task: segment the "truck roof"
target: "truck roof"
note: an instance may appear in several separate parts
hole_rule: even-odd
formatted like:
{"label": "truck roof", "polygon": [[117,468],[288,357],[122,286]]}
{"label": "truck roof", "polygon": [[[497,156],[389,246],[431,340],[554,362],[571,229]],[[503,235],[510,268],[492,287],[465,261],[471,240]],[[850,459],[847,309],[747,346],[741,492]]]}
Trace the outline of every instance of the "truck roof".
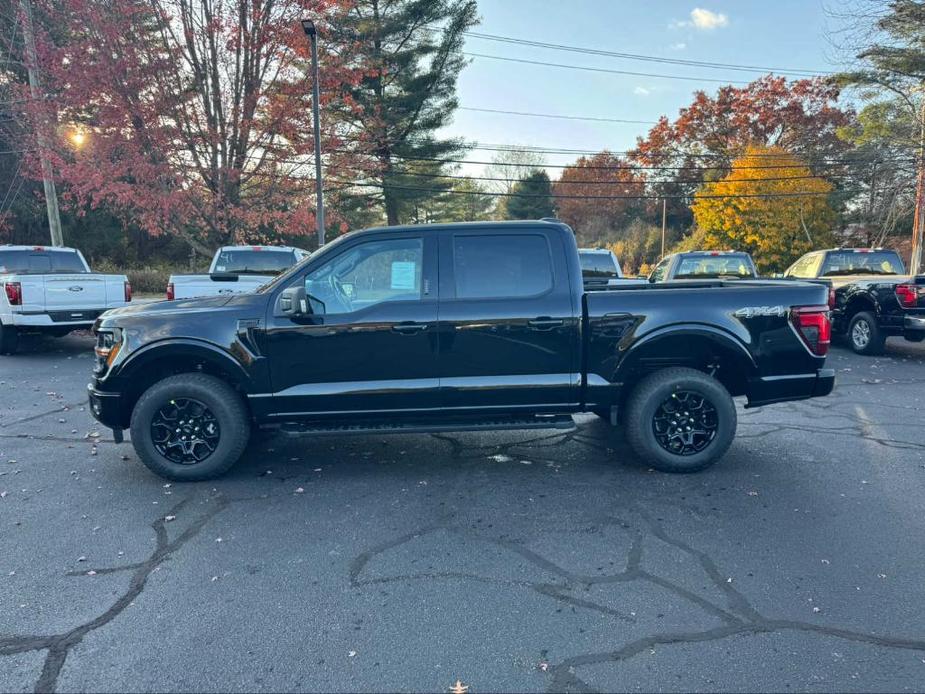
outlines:
{"label": "truck roof", "polygon": [[303,249],[288,246],[264,245],[259,245],[254,244],[250,245],[235,245],[223,246],[218,249],[220,252],[236,250],[249,250],[271,252],[286,252],[303,251]]}
{"label": "truck roof", "polygon": [[76,249],[68,247],[42,246],[40,245],[22,245],[0,244],[0,250],[24,251],[45,252],[75,252]]}
{"label": "truck roof", "polygon": [[417,225],[399,225],[367,228],[359,231],[416,231],[431,230],[435,231],[450,228],[496,230],[503,228],[533,227],[542,226],[570,228],[564,221],[548,219],[537,220],[516,220],[438,223]]}
{"label": "truck roof", "polygon": [[726,250],[696,250],[694,251],[678,252],[677,255],[687,255],[689,256],[694,255],[711,256],[734,255],[747,255],[746,251]]}

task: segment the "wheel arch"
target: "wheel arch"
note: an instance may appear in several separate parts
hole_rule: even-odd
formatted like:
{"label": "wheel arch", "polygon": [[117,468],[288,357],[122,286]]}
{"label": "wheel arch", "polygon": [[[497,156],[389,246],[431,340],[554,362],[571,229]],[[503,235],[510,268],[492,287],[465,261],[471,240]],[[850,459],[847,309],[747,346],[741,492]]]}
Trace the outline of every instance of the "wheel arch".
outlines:
{"label": "wheel arch", "polygon": [[688,367],[711,374],[734,396],[745,394],[748,378],[757,372],[757,365],[754,358],[740,338],[725,330],[711,326],[696,324],[681,324],[654,331],[643,338],[630,349],[621,361],[617,374],[622,385],[623,398],[627,397],[637,383],[648,374],[661,369],[675,367]]}
{"label": "wheel arch", "polygon": [[242,395],[242,400],[247,404],[246,394],[253,391],[253,380],[241,364],[217,346],[196,339],[169,339],[150,344],[131,354],[119,369],[119,378],[125,385],[122,395],[123,418],[127,423],[135,406],[142,393],[155,383],[170,376],[185,373],[205,373],[216,377],[226,382]]}

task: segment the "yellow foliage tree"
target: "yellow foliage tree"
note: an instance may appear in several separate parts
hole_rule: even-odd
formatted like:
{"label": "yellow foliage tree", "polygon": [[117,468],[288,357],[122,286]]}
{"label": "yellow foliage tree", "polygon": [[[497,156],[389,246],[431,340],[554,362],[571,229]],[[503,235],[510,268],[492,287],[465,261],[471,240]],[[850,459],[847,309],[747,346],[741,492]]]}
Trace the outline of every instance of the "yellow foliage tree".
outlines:
{"label": "yellow foliage tree", "polygon": [[692,209],[697,228],[691,238],[696,239],[701,248],[742,250],[751,253],[761,273],[782,270],[807,251],[833,245],[832,227],[836,214],[827,200],[833,186],[826,179],[817,176],[798,158],[778,147],[762,147],[752,146],[732,163],[731,171],[725,178],[703,185],[696,194]]}

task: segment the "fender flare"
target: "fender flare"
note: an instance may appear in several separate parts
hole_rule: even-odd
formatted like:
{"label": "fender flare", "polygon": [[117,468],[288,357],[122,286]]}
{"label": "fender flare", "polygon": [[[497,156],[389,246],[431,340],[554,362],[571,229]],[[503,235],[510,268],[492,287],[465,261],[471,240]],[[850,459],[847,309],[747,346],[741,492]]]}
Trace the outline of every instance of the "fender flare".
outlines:
{"label": "fender flare", "polygon": [[192,338],[167,338],[146,345],[128,355],[126,359],[120,366],[118,376],[130,380],[142,369],[154,362],[164,359],[190,358],[200,360],[228,373],[231,377],[233,384],[242,388],[245,393],[253,392],[253,381],[251,376],[240,362],[234,359],[228,352],[209,342]]}
{"label": "fender flare", "polygon": [[626,365],[631,362],[633,357],[639,354],[641,350],[663,339],[680,338],[695,336],[705,338],[711,342],[723,348],[739,355],[748,365],[752,372],[756,372],[758,368],[757,362],[742,339],[732,332],[718,327],[696,323],[682,323],[661,327],[645,335],[632,345],[620,361],[617,374],[625,373]]}

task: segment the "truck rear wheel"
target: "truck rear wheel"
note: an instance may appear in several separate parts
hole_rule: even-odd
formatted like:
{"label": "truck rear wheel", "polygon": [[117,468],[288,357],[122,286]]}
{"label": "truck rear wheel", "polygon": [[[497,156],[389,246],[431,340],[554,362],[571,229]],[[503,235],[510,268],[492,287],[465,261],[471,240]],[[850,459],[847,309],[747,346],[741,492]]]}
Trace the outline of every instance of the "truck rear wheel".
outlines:
{"label": "truck rear wheel", "polygon": [[848,341],[853,351],[858,354],[867,355],[877,355],[883,353],[885,346],[885,337],[878,327],[876,316],[872,312],[863,311],[855,314],[850,323],[848,330]]}
{"label": "truck rear wheel", "polygon": [[0,354],[7,355],[14,354],[18,348],[18,329],[14,326],[4,325],[0,322]]}
{"label": "truck rear wheel", "polygon": [[152,385],[138,400],[131,417],[131,437],[134,448],[144,464],[161,477],[179,481],[195,481],[213,478],[223,474],[237,462],[246,447],[250,432],[250,424],[247,409],[239,394],[222,380],[206,374],[188,373],[169,377]]}
{"label": "truck rear wheel", "polygon": [[626,436],[630,445],[639,457],[656,469],[664,472],[685,473],[700,471],[710,466],[725,453],[733,441],[737,425],[737,415],[733,399],[721,383],[705,373],[689,368],[665,368],[644,378],[631,393],[626,408]]}

